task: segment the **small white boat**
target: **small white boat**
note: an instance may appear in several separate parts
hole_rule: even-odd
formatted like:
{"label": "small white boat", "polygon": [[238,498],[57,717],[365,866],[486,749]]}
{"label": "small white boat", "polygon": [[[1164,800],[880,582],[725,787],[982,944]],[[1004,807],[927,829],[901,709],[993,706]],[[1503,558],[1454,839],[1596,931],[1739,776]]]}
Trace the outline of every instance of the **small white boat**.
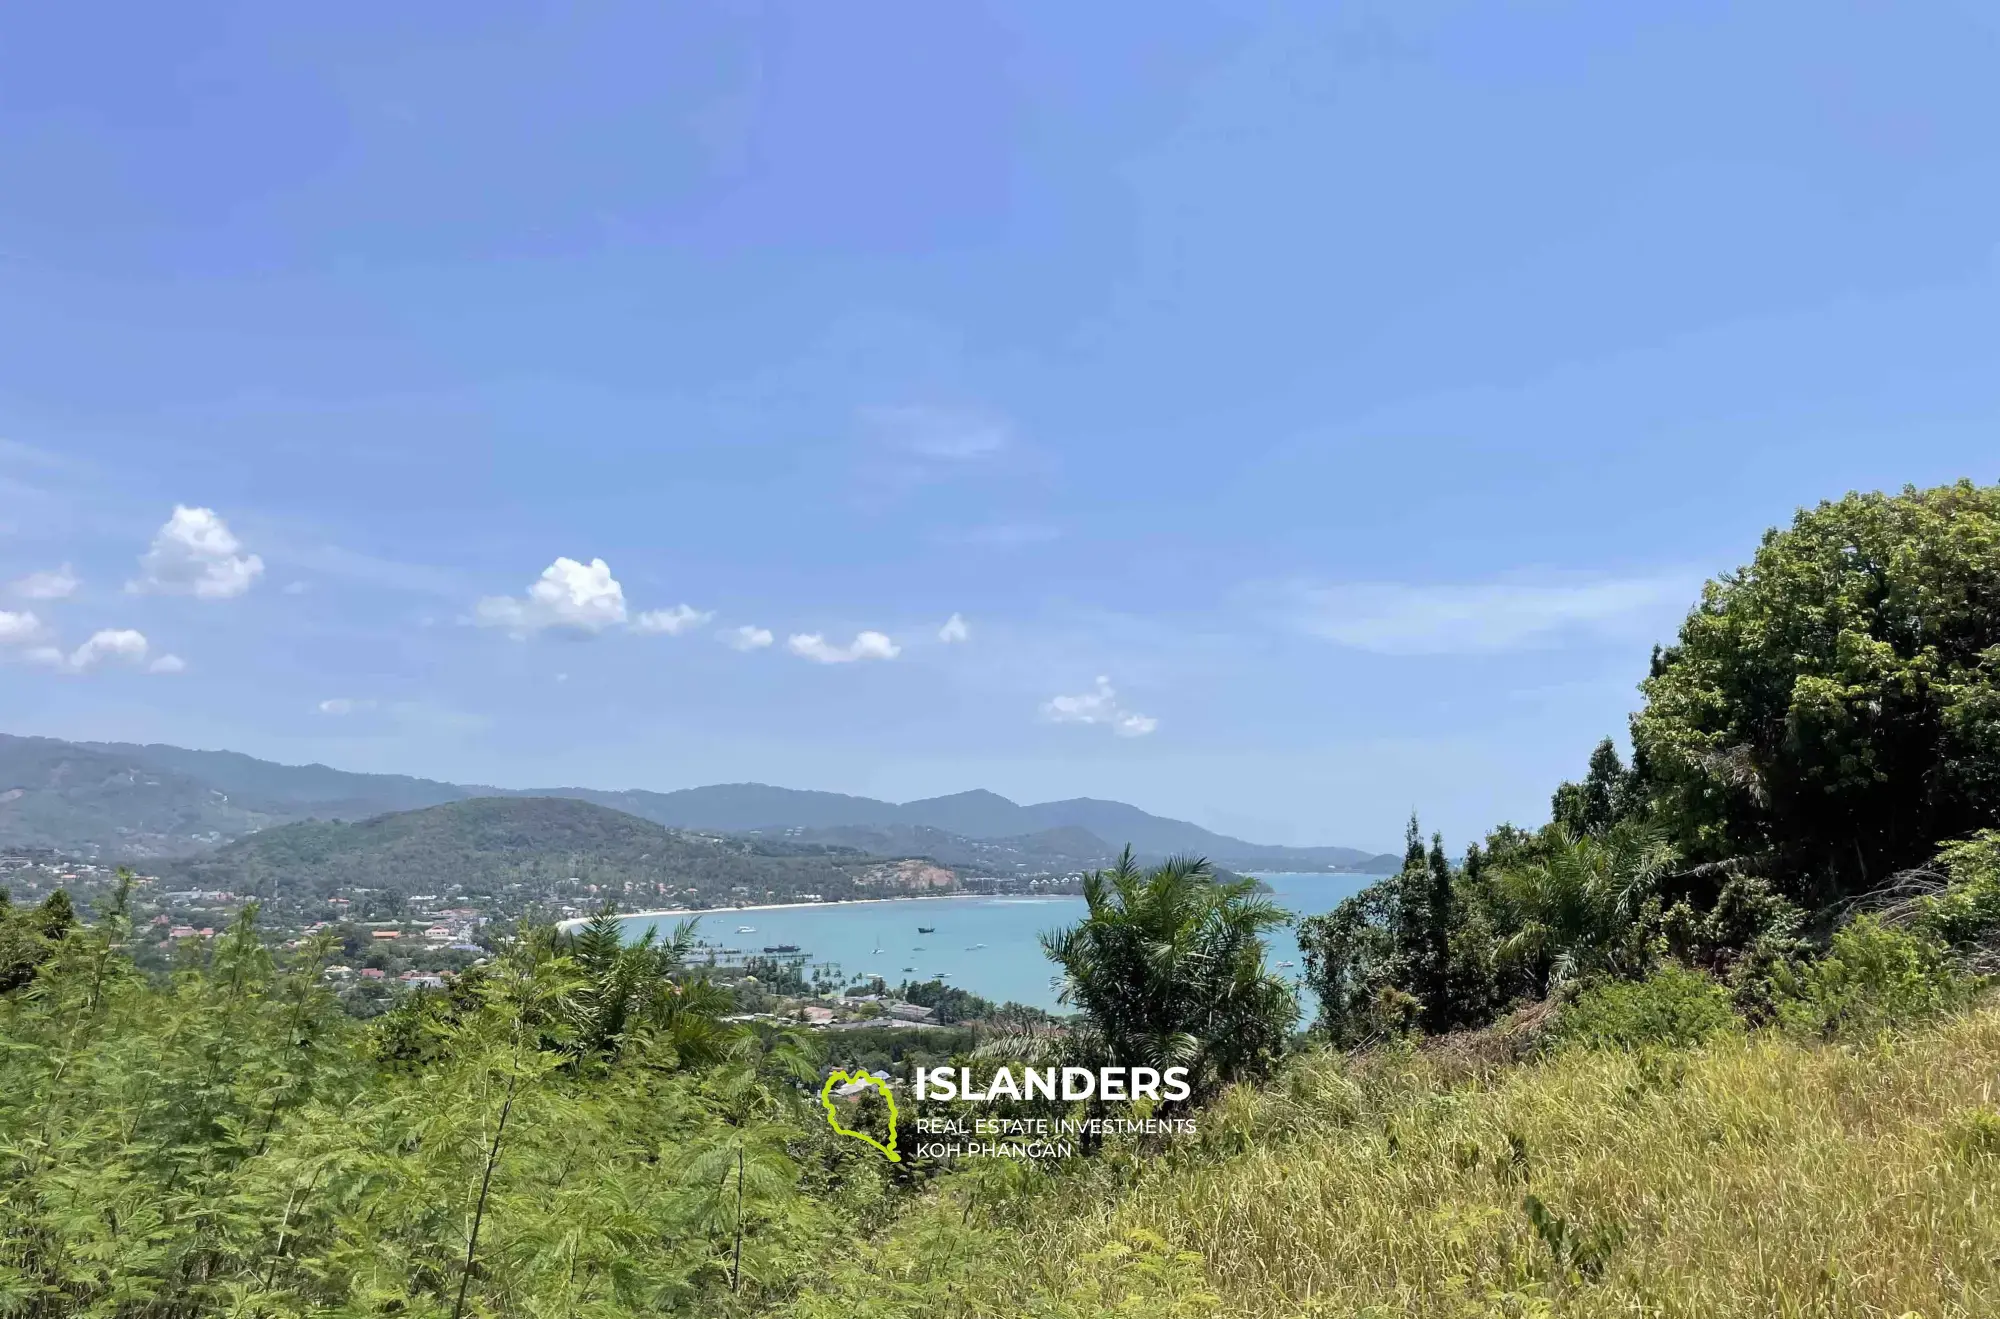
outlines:
{"label": "small white boat", "polygon": [[977,943],[968,947],[966,951],[976,951],[986,948],[988,945],[984,943]]}
{"label": "small white boat", "polygon": [[736,933],[740,934],[751,933],[755,933],[755,927],[745,925],[737,927]]}

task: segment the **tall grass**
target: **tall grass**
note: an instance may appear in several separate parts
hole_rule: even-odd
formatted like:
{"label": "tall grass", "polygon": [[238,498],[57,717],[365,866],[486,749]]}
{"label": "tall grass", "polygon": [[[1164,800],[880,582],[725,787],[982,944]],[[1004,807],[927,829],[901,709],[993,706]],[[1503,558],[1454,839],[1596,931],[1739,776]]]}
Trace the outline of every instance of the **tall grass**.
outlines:
{"label": "tall grass", "polygon": [[1021,1169],[975,1168],[871,1241],[797,1305],[800,1314],[928,1315],[1625,1316],[1983,1316],[2000,1314],[2000,1009],[1991,1006],[1865,1045],[1814,1045],[1774,1035],[1724,1036],[1695,1052],[1567,1052],[1479,1079],[1454,1079],[1433,1056],[1381,1054],[1357,1066],[1329,1054],[1303,1058],[1271,1089],[1233,1092],[1203,1116],[1200,1137],[1148,1158],[1130,1149],[1053,1176]]}

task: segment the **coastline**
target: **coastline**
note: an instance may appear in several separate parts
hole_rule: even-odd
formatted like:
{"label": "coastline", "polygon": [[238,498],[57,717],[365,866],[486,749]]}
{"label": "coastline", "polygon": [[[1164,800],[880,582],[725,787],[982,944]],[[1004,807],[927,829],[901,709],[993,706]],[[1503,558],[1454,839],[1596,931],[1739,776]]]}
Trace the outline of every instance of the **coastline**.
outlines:
{"label": "coastline", "polygon": [[[613,914],[617,921],[671,917],[702,917],[744,912],[884,904],[888,903],[988,896],[1014,896],[975,894],[954,892],[930,894],[907,894],[884,898],[762,904],[738,907],[717,907],[702,909],[667,909]],[[589,917],[572,917],[556,923],[559,931],[567,932],[588,923]]]}

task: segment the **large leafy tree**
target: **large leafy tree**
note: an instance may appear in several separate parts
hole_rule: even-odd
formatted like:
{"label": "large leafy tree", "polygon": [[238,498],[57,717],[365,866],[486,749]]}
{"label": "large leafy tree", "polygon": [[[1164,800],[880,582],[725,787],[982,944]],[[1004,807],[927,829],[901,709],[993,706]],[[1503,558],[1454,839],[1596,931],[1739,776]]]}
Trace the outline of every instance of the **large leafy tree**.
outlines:
{"label": "large leafy tree", "polygon": [[1749,565],[1709,583],[1674,645],[1658,655],[1632,730],[1660,820],[1691,861],[1738,859],[1768,872],[1794,896],[1815,903],[1879,884],[1895,871],[1918,865],[1943,841],[2000,822],[2000,488],[1963,483],[1895,495],[1853,494],[1800,513],[1789,528],[1770,532]]}
{"label": "large leafy tree", "polygon": [[1086,917],[1076,925],[1043,937],[1044,950],[1063,969],[1061,1000],[1083,1011],[1087,1031],[1107,1060],[1122,1065],[1187,1066],[1199,1093],[1217,1084],[1261,1074],[1279,1055],[1299,1012],[1291,987],[1265,967],[1263,934],[1289,920],[1288,914],[1258,895],[1256,880],[1217,881],[1206,861],[1178,857],[1148,871],[1137,866],[1128,847],[1113,868],[1085,876]]}

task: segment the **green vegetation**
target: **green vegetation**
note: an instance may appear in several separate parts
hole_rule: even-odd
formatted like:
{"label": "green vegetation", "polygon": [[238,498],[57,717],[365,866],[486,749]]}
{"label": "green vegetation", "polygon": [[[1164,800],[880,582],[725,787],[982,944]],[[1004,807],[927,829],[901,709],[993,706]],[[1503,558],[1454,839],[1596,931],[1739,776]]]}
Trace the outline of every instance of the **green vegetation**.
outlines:
{"label": "green vegetation", "polygon": [[[1302,1036],[1294,995],[1265,969],[1263,935],[1285,919],[1255,888],[1190,859],[1144,869],[1130,856],[1085,880],[1086,918],[1044,940],[1075,1016],[921,1031],[800,1032],[725,1020],[741,1002],[689,965],[690,932],[624,947],[608,910],[568,937],[532,925],[490,938],[493,956],[366,1023],[341,1013],[321,974],[338,943],[328,930],[279,955],[259,937],[254,903],[213,944],[183,943],[164,975],[133,962],[126,885],[86,924],[63,898],[0,910],[0,1316],[548,1315],[1043,1316],[1979,1316],[2000,1312],[2000,1011],[1986,994],[2000,940],[2000,491],[1962,486],[1823,504],[1767,538],[1751,566],[1711,584],[1674,645],[1655,655],[1628,763],[1607,740],[1535,830],[1501,825],[1457,859],[1412,821],[1400,870],[1299,931],[1320,1014]],[[1001,1063],[1188,1066],[1192,1099],[912,1105],[894,1164],[831,1132],[811,1108],[828,1067],[928,1062],[990,1072]],[[288,884],[444,871],[490,886],[512,813],[465,801],[426,821],[274,831],[280,847],[237,851]],[[978,1114],[1197,1118],[1195,1135],[1094,1133],[1051,1162],[913,1158],[915,1119]],[[564,803],[542,826],[613,865],[651,863],[644,838]],[[953,1016],[991,1006],[936,984],[904,986]],[[844,1123],[875,1131],[871,1092]]]}
{"label": "green vegetation", "polygon": [[[1813,1007],[1792,1006],[1788,1019],[1838,1033],[1872,1019],[1876,1004],[1911,996],[1941,1009],[1962,996],[1942,968],[2000,930],[2000,880],[1990,828],[2000,813],[2000,487],[1961,484],[1894,496],[1854,495],[1800,513],[1791,528],[1768,534],[1750,566],[1710,583],[1673,646],[1656,652],[1632,729],[1634,757],[1628,768],[1608,739],[1591,755],[1584,779],[1556,790],[1550,824],[1531,832],[1503,824],[1453,865],[1438,838],[1426,849],[1413,819],[1403,871],[1300,929],[1310,980],[1323,1005],[1318,1029],[1341,1044],[1480,1026],[1574,984],[1643,977],[1669,959],[1720,975],[1752,1018],[1768,1019],[1780,985],[1801,982]],[[1799,970],[1845,917],[1874,908],[1907,933],[1864,925],[1841,934],[1820,970]]]}
{"label": "green vegetation", "polygon": [[1355,1059],[1320,1050],[1293,1059],[1274,1085],[1230,1090],[1201,1116],[1201,1136],[1153,1157],[1123,1145],[1048,1177],[1006,1167],[951,1180],[840,1264],[789,1312],[814,1319],[865,1313],[877,1319],[981,1315],[1366,1316],[1370,1319],[1653,1315],[1761,1319],[1771,1315],[1902,1316],[1966,1319],[2000,1312],[2000,1120],[1991,1089],[2000,1058],[2000,1010],[1989,1007],[1860,1048],[1826,1047],[1782,1033],[1733,1034],[1682,1054],[1573,1049],[1524,1065],[1476,1069],[1452,1049],[1389,1049]]}
{"label": "green vegetation", "polygon": [[731,897],[788,897],[811,891],[834,897],[877,895],[856,880],[857,872],[879,863],[856,854],[681,833],[605,806],[554,797],[486,797],[382,816],[358,822],[306,821],[268,829],[223,847],[211,856],[177,862],[171,872],[192,886],[227,889],[266,898],[359,887],[403,895],[420,890],[504,891],[510,884],[541,891],[577,875],[596,885],[664,899],[724,903]]}

